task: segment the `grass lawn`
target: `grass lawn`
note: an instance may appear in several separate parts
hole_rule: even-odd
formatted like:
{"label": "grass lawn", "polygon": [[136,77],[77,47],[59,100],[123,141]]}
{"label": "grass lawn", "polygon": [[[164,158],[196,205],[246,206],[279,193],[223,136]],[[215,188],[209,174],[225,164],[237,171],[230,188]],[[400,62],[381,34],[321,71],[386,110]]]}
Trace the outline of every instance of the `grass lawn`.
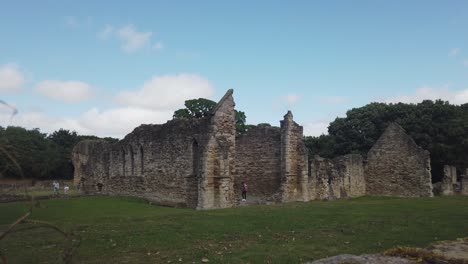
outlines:
{"label": "grass lawn", "polygon": [[[436,240],[454,239],[468,236],[468,197],[454,196],[447,197],[408,199],[394,198],[363,198],[325,202],[294,203],[269,206],[253,206],[218,210],[200,211],[152,206],[139,199],[116,197],[86,197],[41,201],[41,207],[33,210],[32,219],[49,221],[67,229],[76,229],[83,241],[74,256],[74,262],[79,263],[199,263],[205,256],[212,263],[298,263],[343,253],[361,254],[379,252],[397,245],[416,246],[425,246]],[[1,251],[8,257],[9,263],[57,263],[60,259],[61,237],[46,228],[11,234],[0,242]],[[28,209],[25,202],[0,204],[0,230],[4,230]]]}

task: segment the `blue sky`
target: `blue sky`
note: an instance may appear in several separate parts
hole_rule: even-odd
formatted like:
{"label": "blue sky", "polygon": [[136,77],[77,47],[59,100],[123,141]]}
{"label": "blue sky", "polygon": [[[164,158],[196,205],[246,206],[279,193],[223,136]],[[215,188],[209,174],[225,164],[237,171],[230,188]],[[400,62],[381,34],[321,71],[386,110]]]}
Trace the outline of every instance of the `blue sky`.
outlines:
{"label": "blue sky", "polygon": [[62,127],[84,134],[121,137],[142,123],[162,123],[171,118],[173,111],[182,107],[185,99],[203,97],[218,100],[228,88],[233,88],[237,108],[246,112],[248,124],[267,122],[277,126],[288,109],[293,111],[295,121],[304,126],[306,135],[326,133],[327,124],[338,116],[345,116],[346,110],[375,101],[390,102],[418,102],[424,99],[443,99],[459,105],[468,101],[468,1],[138,1],[133,3],[121,1],[9,1],[0,0],[0,98],[18,109],[18,114],[10,118],[11,109],[3,105],[0,109],[0,126],[18,125],[50,132]]}

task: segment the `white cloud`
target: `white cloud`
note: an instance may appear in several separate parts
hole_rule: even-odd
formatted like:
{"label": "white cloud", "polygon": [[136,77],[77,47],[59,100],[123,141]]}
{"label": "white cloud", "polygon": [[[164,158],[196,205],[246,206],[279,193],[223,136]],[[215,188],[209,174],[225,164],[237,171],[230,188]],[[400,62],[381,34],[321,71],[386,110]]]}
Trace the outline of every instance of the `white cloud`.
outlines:
{"label": "white cloud", "polygon": [[99,111],[98,109],[94,108],[84,113],[79,119],[79,123],[85,128],[93,134],[101,136],[111,136],[120,138],[129,133],[136,127],[142,124],[159,124],[164,123],[171,119],[174,112],[169,110],[165,111],[157,111],[148,109],[144,109],[136,107],[123,107],[121,108],[116,108],[103,111]]}
{"label": "white cloud", "polygon": [[455,57],[460,53],[461,49],[459,48],[453,48],[449,53],[449,57]]}
{"label": "white cloud", "polygon": [[94,135],[103,137],[108,136],[121,138],[132,131],[136,127],[142,124],[159,123],[163,123],[172,118],[173,111],[156,111],[130,107],[117,108],[101,111],[96,108],[91,109],[74,118],[66,117],[53,117],[43,112],[19,112],[16,116],[12,117],[10,112],[0,106],[0,124],[20,126],[30,129],[37,128],[46,133],[51,133],[61,128],[74,131],[83,135]]}
{"label": "white cloud", "polygon": [[[61,128],[75,131],[81,134],[122,138],[136,127],[142,124],[161,124],[171,119],[175,109],[182,108],[185,100],[202,97],[209,98],[213,95],[214,89],[208,80],[200,76],[192,74],[180,74],[174,75],[156,76],[145,83],[140,89],[122,92],[116,97],[122,106],[102,110],[94,107],[74,117],[54,117],[42,111],[21,111],[12,118],[12,110],[7,106],[0,104],[0,125],[15,125],[30,128],[40,128],[42,132],[50,133]],[[87,84],[74,81],[67,82],[53,81],[46,81],[37,86],[42,88],[47,95],[63,100],[70,100],[68,91],[69,87],[87,87],[83,90],[92,89]],[[83,98],[85,93],[75,93],[72,97],[79,97]]]}
{"label": "white cloud", "polygon": [[164,46],[163,46],[162,42],[156,42],[158,43],[154,44],[153,49],[158,50],[162,50]]}
{"label": "white cloud", "polygon": [[122,42],[122,49],[126,52],[130,52],[128,53],[134,52],[142,48],[149,43],[152,33],[151,31],[147,32],[138,32],[133,25],[128,25],[121,28],[117,31],[117,35],[120,39]]}
{"label": "white cloud", "polygon": [[69,81],[49,80],[40,82],[36,87],[36,90],[42,94],[50,98],[61,101],[69,103],[75,103],[83,101],[91,98],[94,93],[94,89],[88,84],[83,82],[77,81]]}
{"label": "white cloud", "polygon": [[303,125],[304,131],[304,135],[307,136],[319,136],[322,134],[328,134],[328,127],[330,122],[329,122],[321,120],[319,121],[312,122],[310,123],[305,123],[307,124]]}
{"label": "white cloud", "polygon": [[300,96],[296,94],[289,94],[283,97],[283,98],[285,102],[289,105],[293,105],[293,104],[297,103],[297,102],[300,98]]}
{"label": "white cloud", "polygon": [[104,29],[100,32],[99,31],[98,36],[99,38],[104,40],[110,38],[114,32],[114,28],[110,25],[106,25]]}
{"label": "white cloud", "polygon": [[8,64],[6,65],[0,66],[0,92],[9,92],[16,91],[20,90],[25,81],[25,79],[23,75],[18,69],[15,65]]}
{"label": "white cloud", "polygon": [[451,90],[447,86],[435,88],[425,86],[416,90],[414,94],[408,95],[402,95],[394,97],[380,100],[387,103],[396,103],[400,102],[407,103],[418,103],[424,100],[434,100],[441,99],[445,101],[448,101],[453,104],[461,104],[468,103],[468,89],[460,90]]}
{"label": "white cloud", "polygon": [[155,109],[162,110],[173,109],[176,107],[183,107],[184,100],[202,97],[205,98],[209,98],[214,94],[214,89],[211,83],[206,79],[198,75],[182,73],[184,74],[157,76],[148,81],[138,90],[124,91],[117,95],[116,101],[124,105],[135,106],[150,109]]}
{"label": "white cloud", "polygon": [[85,134],[89,134],[91,131],[87,129],[80,125],[78,121],[70,118],[58,118],[49,116],[42,112],[24,112],[20,111],[16,116],[12,117],[8,112],[4,111],[0,111],[0,123],[8,125],[25,127],[29,129],[40,128],[41,132],[50,133],[61,128],[82,132],[80,133]]}

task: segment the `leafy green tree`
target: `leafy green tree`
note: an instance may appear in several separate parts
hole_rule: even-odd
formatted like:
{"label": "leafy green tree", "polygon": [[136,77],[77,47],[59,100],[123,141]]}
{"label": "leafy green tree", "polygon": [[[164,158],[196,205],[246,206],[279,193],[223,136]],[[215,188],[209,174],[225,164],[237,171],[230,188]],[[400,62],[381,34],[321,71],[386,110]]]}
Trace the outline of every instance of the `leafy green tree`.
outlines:
{"label": "leafy green tree", "polygon": [[468,105],[452,105],[445,101],[439,100],[434,101],[426,100],[417,104],[408,104],[400,103],[394,104],[372,103],[362,107],[349,110],[344,118],[336,118],[329,126],[329,136],[308,139],[308,145],[310,153],[317,153],[325,157],[342,155],[350,153],[359,153],[365,155],[381,135],[390,122],[398,122],[414,140],[418,145],[431,152],[431,162],[434,181],[438,181],[443,176],[443,165],[454,165],[460,170],[468,167]]}
{"label": "leafy green tree", "polygon": [[173,117],[176,118],[183,118],[187,119],[194,118],[200,118],[208,116],[211,110],[216,106],[216,102],[213,101],[208,99],[202,98],[197,99],[185,100],[185,108],[175,111]]}
{"label": "leafy green tree", "polygon": [[[2,151],[0,151],[0,170],[1,176],[16,178],[24,177],[38,179],[48,179],[52,178],[69,179],[73,177],[73,166],[71,162],[71,153],[74,146],[77,142],[83,139],[99,139],[94,136],[79,136],[74,132],[62,129],[54,132],[49,135],[42,133],[37,129],[30,130],[20,127],[8,127],[6,128],[0,127],[0,147]],[[108,138],[104,138],[110,142],[114,142],[118,139]]]}
{"label": "leafy green tree", "polygon": [[[174,112],[173,117],[175,119],[187,119],[207,117],[210,115],[212,109],[216,106],[216,102],[208,99],[202,98],[197,99],[185,100],[185,108],[179,109]],[[236,124],[236,129],[237,133],[244,133],[246,130],[246,116],[244,112],[235,110]]]}
{"label": "leafy green tree", "polygon": [[[0,141],[0,145],[5,151],[0,154],[0,171],[4,177],[5,176],[18,178],[23,176],[30,178],[44,179],[48,177],[55,166],[56,166],[58,158],[58,154],[55,152],[54,147],[46,138],[46,134],[41,133],[38,129],[29,130],[19,127],[8,127],[1,130]],[[13,165],[7,154],[14,159],[15,162],[18,166]]]}

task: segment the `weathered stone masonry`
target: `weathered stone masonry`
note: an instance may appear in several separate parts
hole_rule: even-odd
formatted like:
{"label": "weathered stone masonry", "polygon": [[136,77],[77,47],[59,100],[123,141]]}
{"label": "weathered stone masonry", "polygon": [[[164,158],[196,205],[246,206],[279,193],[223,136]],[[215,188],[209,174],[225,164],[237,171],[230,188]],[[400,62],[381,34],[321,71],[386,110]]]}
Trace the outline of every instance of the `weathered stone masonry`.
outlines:
{"label": "weathered stone masonry", "polygon": [[365,168],[366,190],[366,194],[371,195],[397,196],[412,197],[433,196],[432,189],[430,159],[429,152],[417,146],[413,139],[407,135],[402,127],[395,123],[391,123],[368,153],[367,158],[367,164]]}
{"label": "weathered stone masonry", "polygon": [[255,127],[244,134],[236,137],[236,169],[235,192],[240,198],[241,186],[241,182],[244,181],[248,183],[249,188],[249,196],[263,197],[266,200],[276,200],[275,195],[280,192],[281,180],[281,132],[279,127]]}
{"label": "weathered stone masonry", "polygon": [[111,144],[101,141],[82,141],[75,146],[72,157],[75,165],[75,181],[80,184],[83,191],[91,193],[98,192],[109,194],[130,195],[149,198],[159,203],[174,205],[181,205],[199,209],[231,207],[234,203],[233,182],[235,147],[235,124],[234,101],[230,89],[214,109],[211,117],[194,120],[172,120],[162,125],[142,125],[117,143]]}
{"label": "weathered stone masonry", "polygon": [[283,202],[356,197],[364,195],[432,196],[430,172],[429,153],[418,147],[402,128],[392,123],[369,152],[367,162],[359,155],[353,154],[326,160],[318,156],[309,158],[303,138],[303,128],[294,122],[292,113],[288,112],[280,123],[280,127],[256,127],[236,137],[233,91],[229,90],[212,111],[209,117],[193,120],[173,120],[161,125],[141,125],[119,142],[111,144],[101,140],[85,140],[76,145],[72,154],[75,171],[75,182],[85,192],[144,197],[161,204],[178,205],[201,209],[224,208],[236,205],[240,196],[240,183],[245,180],[249,186],[249,196],[255,196],[264,201]]}
{"label": "weathered stone masonry", "polygon": [[303,127],[294,122],[292,113],[289,110],[281,122],[281,148],[282,152],[281,161],[281,202],[296,201],[309,201],[309,195],[307,187],[308,183],[308,173],[307,168],[308,154],[303,139]]}
{"label": "weathered stone masonry", "polygon": [[357,197],[365,195],[365,183],[363,161],[362,155],[357,154],[351,154],[331,159],[327,159],[316,156],[310,160],[310,173],[309,188],[310,198],[319,200]]}

